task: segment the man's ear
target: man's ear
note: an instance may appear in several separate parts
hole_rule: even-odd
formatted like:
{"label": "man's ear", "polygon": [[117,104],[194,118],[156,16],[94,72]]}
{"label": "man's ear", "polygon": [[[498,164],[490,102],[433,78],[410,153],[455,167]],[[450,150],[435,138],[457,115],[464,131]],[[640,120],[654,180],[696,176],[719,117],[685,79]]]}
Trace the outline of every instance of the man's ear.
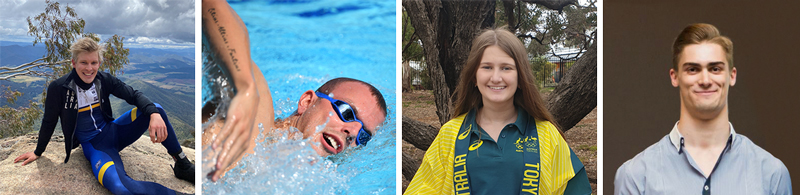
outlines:
{"label": "man's ear", "polygon": [[669,73],[671,81],[671,83],[673,86],[674,87],[678,87],[679,85],[677,78],[678,74],[675,69],[670,69]]}
{"label": "man's ear", "polygon": [[297,113],[300,114],[304,113],[316,100],[318,98],[313,90],[308,90],[303,93],[298,103]]}
{"label": "man's ear", "polygon": [[736,82],[737,72],[737,71],[735,67],[733,67],[731,71],[731,77],[730,86],[734,86]]}

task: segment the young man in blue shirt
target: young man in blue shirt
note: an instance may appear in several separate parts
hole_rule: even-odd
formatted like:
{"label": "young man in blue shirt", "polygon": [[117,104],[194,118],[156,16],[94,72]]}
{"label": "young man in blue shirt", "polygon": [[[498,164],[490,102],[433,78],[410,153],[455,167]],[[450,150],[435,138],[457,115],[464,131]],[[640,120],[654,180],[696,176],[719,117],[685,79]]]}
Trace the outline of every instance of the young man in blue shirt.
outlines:
{"label": "young man in blue shirt", "polygon": [[786,166],[779,160],[744,136],[736,134],[728,116],[728,94],[730,87],[736,85],[737,71],[733,64],[733,45],[730,39],[720,34],[716,27],[708,24],[692,24],[684,29],[673,44],[673,68],[669,71],[672,85],[679,89],[681,102],[680,118],[669,134],[659,141],[623,164],[617,171],[615,181],[615,194],[788,194],[792,194],[790,177]]}

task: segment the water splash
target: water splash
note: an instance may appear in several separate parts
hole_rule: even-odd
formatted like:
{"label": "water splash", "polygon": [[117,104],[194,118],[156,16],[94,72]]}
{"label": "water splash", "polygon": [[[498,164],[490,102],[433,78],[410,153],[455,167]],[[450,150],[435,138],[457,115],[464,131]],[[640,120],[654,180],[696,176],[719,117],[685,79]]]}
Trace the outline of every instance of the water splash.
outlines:
{"label": "water splash", "polygon": [[[243,158],[236,167],[229,171],[223,178],[216,182],[203,182],[203,194],[318,194],[341,194],[349,188],[347,184],[350,178],[337,172],[338,165],[329,159],[321,157],[310,147],[308,139],[302,139],[302,134],[295,127],[288,130],[275,130],[271,133],[267,133],[265,141],[258,143],[255,149],[255,153]],[[207,148],[202,152],[206,153]]]}

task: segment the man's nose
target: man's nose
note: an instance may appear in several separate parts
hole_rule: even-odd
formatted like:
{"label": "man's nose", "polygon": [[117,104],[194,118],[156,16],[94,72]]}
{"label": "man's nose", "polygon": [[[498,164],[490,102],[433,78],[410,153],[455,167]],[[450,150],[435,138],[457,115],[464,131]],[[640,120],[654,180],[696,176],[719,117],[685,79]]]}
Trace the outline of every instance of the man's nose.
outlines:
{"label": "man's nose", "polygon": [[348,145],[355,144],[355,139],[357,136],[362,126],[360,123],[354,121],[352,122],[344,122],[339,130],[347,136]]}
{"label": "man's nose", "polygon": [[711,74],[708,70],[704,70],[699,74],[700,78],[698,81],[698,84],[702,86],[700,87],[709,87],[711,84]]}

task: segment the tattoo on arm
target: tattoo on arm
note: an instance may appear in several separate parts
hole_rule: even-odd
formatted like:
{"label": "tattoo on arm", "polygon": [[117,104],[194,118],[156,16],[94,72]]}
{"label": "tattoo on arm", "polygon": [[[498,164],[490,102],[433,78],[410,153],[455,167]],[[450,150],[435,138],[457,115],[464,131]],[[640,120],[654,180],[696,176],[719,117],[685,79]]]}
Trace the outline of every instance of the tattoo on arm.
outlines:
{"label": "tattoo on arm", "polygon": [[237,71],[241,71],[241,70],[238,65],[238,59],[233,55],[236,53],[235,49],[230,49],[230,46],[228,41],[225,27],[221,26],[220,25],[216,16],[216,12],[215,8],[211,8],[207,10],[210,14],[214,23],[217,27],[217,29],[219,32],[225,45],[225,48],[229,51],[229,55],[234,66]]}

